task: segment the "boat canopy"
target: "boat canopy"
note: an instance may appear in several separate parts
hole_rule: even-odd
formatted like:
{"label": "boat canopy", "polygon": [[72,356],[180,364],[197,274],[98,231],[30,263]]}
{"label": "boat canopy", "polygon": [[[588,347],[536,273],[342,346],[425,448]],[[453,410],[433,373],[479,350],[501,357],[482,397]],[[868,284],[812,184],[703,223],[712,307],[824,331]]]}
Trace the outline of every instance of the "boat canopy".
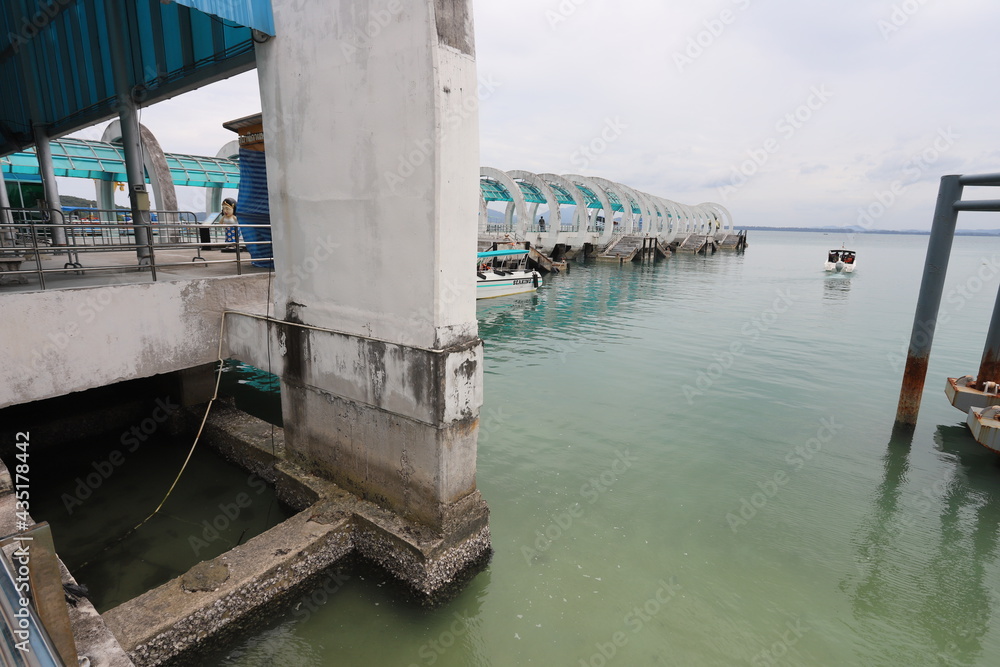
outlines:
{"label": "boat canopy", "polygon": [[506,250],[501,250],[481,252],[476,253],[478,258],[488,258],[504,256],[521,255],[525,255],[529,254],[529,250],[519,249],[510,249]]}

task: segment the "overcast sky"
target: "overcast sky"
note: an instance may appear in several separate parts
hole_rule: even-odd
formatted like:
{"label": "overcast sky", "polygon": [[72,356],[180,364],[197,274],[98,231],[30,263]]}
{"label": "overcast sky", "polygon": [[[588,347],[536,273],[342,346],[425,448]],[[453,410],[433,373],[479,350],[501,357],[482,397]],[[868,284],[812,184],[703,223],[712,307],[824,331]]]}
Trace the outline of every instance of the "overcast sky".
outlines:
{"label": "overcast sky", "polygon": [[[883,229],[929,228],[940,175],[1000,171],[1000,2],[986,0],[474,0],[479,76],[490,83],[481,105],[481,163],[497,168],[601,176],[682,203],[718,202],[730,209],[737,225],[811,226],[856,224]],[[261,110],[254,71],[143,110],[141,121],[157,135],[166,152],[212,155],[233,137],[220,123]],[[1000,228],[1000,215],[963,213],[962,228]],[[200,195],[183,193],[182,206],[198,205]],[[78,134],[99,139],[99,127]]]}

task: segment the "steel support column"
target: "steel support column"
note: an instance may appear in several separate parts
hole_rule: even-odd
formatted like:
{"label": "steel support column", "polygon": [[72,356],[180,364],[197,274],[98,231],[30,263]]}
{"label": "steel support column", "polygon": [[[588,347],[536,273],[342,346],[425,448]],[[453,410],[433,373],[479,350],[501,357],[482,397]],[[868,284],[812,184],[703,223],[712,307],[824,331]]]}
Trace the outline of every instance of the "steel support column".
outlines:
{"label": "steel support column", "polygon": [[124,40],[126,33],[124,4],[119,0],[112,0],[113,9],[108,12],[108,40],[114,68],[114,78],[126,170],[137,253],[140,264],[147,262],[150,256],[149,241],[149,199],[147,194],[137,110],[132,94],[133,85],[125,64],[133,61],[126,56]]}
{"label": "steel support column", "polygon": [[[52,158],[50,141],[44,127],[36,124],[33,129],[36,148],[36,153],[45,196],[45,209],[54,209],[61,213],[62,209]],[[67,241],[65,227],[51,227],[53,246],[65,246]],[[52,216],[52,223],[62,223],[63,219],[61,215]]]}
{"label": "steel support column", "polygon": [[[2,169],[0,171],[0,225],[9,225],[13,224],[13,218],[9,210],[11,206]],[[14,237],[12,228],[7,226],[0,227],[0,237],[4,242],[5,245],[13,246]]]}
{"label": "steel support column", "polygon": [[961,200],[964,187],[958,175],[942,176],[926,257],[924,271],[917,304],[896,416],[896,423],[912,426],[916,424],[932,344],[949,260],[957,222],[958,211],[955,204]]}
{"label": "steel support column", "polygon": [[1000,290],[998,290],[997,298],[995,302],[994,309],[976,381],[976,387],[981,390],[985,390],[986,381],[995,382],[1000,381]]}

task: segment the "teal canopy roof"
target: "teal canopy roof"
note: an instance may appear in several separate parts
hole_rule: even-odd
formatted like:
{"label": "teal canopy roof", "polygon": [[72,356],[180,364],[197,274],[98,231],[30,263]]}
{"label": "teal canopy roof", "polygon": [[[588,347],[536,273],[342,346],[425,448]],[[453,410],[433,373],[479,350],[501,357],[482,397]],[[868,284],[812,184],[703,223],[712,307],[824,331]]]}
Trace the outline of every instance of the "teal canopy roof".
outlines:
{"label": "teal canopy roof", "polygon": [[[252,29],[232,21],[233,17],[266,26],[270,15],[270,0],[185,0],[185,4],[150,0],[5,0],[0,3],[0,156],[16,152],[34,144],[33,126],[40,125],[49,136],[63,135],[118,115],[118,93],[116,73],[123,84],[121,91],[141,107],[252,68],[255,64]],[[206,12],[184,5],[196,5]]]}
{"label": "teal canopy roof", "polygon": [[[513,202],[513,197],[504,185],[494,179],[484,177],[479,181],[484,200],[488,202]],[[544,204],[547,200],[539,188],[529,183],[522,181],[515,181],[523,196],[525,202]],[[576,184],[577,189],[583,193],[587,208],[596,209],[601,209],[602,205],[600,199],[590,188]],[[575,204],[575,200],[569,192],[559,185],[549,183],[558,203],[571,205]],[[619,198],[612,192],[605,191],[614,211],[621,212],[625,209]],[[641,209],[632,201],[632,209],[635,214],[642,214]]]}
{"label": "teal canopy roof", "polygon": [[[66,138],[51,142],[55,175],[61,177],[74,177],[110,181],[127,182],[124,153],[120,146],[103,142]],[[237,161],[227,159],[175,154],[165,155],[175,186],[239,188],[239,167]],[[5,175],[10,174],[12,180],[38,180],[39,171],[36,153],[33,149],[0,158],[0,167]]]}
{"label": "teal canopy roof", "polygon": [[559,204],[575,204],[575,201],[572,195],[562,187],[556,184],[548,183],[549,187],[554,193]]}
{"label": "teal canopy roof", "polygon": [[495,202],[499,201],[506,202],[512,202],[513,198],[509,191],[499,182],[491,179],[480,178],[480,186],[485,202]]}
{"label": "teal canopy roof", "polygon": [[525,201],[529,203],[538,203],[543,204],[547,202],[546,198],[539,188],[529,183],[521,181],[515,181],[522,193]]}
{"label": "teal canopy roof", "polygon": [[602,209],[603,206],[600,200],[592,190],[582,185],[577,185],[577,188],[583,193],[586,203],[587,208],[594,209]]}

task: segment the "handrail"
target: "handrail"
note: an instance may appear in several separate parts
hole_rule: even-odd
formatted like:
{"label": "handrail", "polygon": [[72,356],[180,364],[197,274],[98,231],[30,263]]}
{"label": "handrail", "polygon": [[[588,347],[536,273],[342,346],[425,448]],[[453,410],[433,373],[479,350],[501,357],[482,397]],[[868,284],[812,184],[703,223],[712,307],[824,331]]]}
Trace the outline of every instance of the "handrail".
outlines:
{"label": "handrail", "polygon": [[[0,265],[0,278],[13,276],[23,284],[29,275],[36,277],[40,289],[47,290],[45,276],[49,274],[74,272],[80,275],[95,271],[148,270],[152,281],[157,281],[157,268],[189,266],[196,261],[200,264],[235,264],[235,274],[242,275],[243,262],[272,262],[274,257],[246,257],[246,249],[253,246],[270,246],[271,240],[251,241],[241,238],[240,229],[271,229],[270,224],[247,224],[227,225],[216,223],[203,224],[191,211],[149,211],[149,220],[137,222],[130,219],[130,212],[125,210],[77,209],[67,215],[59,209],[34,209],[0,208],[0,262],[17,265],[14,270]],[[79,256],[85,253],[116,253],[129,252],[136,255],[136,264],[108,264],[84,267]],[[237,228],[236,258],[208,259],[201,255],[202,250],[219,249],[235,245],[219,238],[230,227]],[[195,253],[190,262],[162,261],[164,250],[192,249]],[[64,255],[69,259],[61,268],[43,267],[42,257]],[[63,230],[66,244],[56,244],[57,230]],[[20,263],[26,260],[33,261],[34,269],[20,268]]]}

